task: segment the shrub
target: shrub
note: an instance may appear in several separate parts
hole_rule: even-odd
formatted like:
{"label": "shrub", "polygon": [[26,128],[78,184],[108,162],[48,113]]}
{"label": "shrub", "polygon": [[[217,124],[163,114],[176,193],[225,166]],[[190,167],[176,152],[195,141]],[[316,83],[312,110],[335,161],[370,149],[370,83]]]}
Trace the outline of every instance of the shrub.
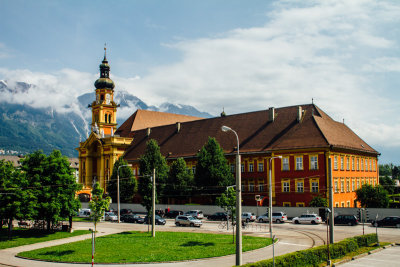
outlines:
{"label": "shrub", "polygon": [[[275,266],[317,266],[321,263],[327,260],[327,249],[326,245],[318,246],[319,247],[311,248],[306,250],[298,251],[275,257]],[[372,244],[377,242],[376,234],[369,234],[362,236],[356,236],[352,238],[348,238],[341,241],[330,246],[330,255],[331,259],[334,259],[342,257],[349,253],[357,250],[358,248],[368,246]],[[266,267],[273,266],[273,259],[270,259],[244,265],[250,267]]]}

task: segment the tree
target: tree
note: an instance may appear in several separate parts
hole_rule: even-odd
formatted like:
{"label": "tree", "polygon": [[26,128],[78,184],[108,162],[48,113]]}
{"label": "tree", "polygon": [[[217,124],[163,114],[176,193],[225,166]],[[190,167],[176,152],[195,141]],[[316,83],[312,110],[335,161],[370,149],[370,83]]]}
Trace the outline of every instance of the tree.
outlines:
{"label": "tree", "polygon": [[379,179],[379,183],[389,194],[393,194],[395,190],[395,181],[391,178],[387,176],[380,176]]}
{"label": "tree", "polygon": [[[131,168],[127,167],[121,167],[119,170],[120,197],[120,201],[124,203],[131,202],[134,196],[137,189],[137,181],[134,176]],[[118,167],[129,164],[121,157],[114,163],[113,171],[110,180],[107,185],[107,191],[113,200],[116,201],[117,199],[117,183]]]}
{"label": "tree", "polygon": [[207,143],[203,146],[201,150],[197,155],[198,160],[196,168],[195,181],[196,185],[203,187],[202,192],[206,192],[209,194],[219,194],[225,190],[226,186],[234,184],[234,178],[230,170],[227,159],[225,157],[222,149],[219,144],[215,138],[209,137]]}
{"label": "tree", "polygon": [[168,175],[167,184],[165,189],[165,193],[169,196],[176,197],[185,197],[191,194],[192,188],[194,181],[194,179],[192,171],[187,169],[186,163],[183,158],[179,158],[172,163]]}
{"label": "tree", "polygon": [[8,222],[8,237],[10,240],[12,233],[12,223],[13,219],[30,219],[35,210],[35,199],[31,189],[27,188],[28,184],[24,174],[19,170],[14,168],[11,162],[2,160],[0,164],[0,231],[2,228],[2,222],[5,218]]}
{"label": "tree", "polygon": [[327,199],[322,197],[323,196],[317,195],[319,196],[312,197],[314,198],[310,201],[309,206],[312,207],[327,207]]}
{"label": "tree", "polygon": [[92,219],[94,223],[94,244],[95,242],[97,227],[97,223],[100,222],[100,221],[104,214],[105,210],[109,208],[110,201],[110,197],[105,197],[104,195],[104,191],[100,186],[98,182],[96,182],[92,190],[92,199],[89,203],[89,208],[91,209],[90,216]]}
{"label": "tree", "polygon": [[361,188],[356,190],[356,194],[357,196],[356,200],[360,203],[362,207],[369,208],[387,208],[389,204],[389,200],[388,193],[383,187],[379,185],[374,187],[373,186],[368,184],[364,184]]}
{"label": "tree", "polygon": [[27,156],[22,161],[21,168],[24,171],[29,182],[29,187],[33,189],[33,193],[37,199],[37,214],[35,214],[34,219],[39,220],[45,220],[47,223],[47,230],[50,230],[52,225],[65,218],[71,216],[78,211],[80,203],[75,198],[75,193],[80,187],[76,182],[71,168],[68,159],[64,156],[58,150],[54,150],[48,157],[39,150]]}
{"label": "tree", "polygon": [[90,216],[94,222],[95,232],[97,231],[97,224],[103,216],[105,211],[105,210],[109,208],[110,201],[110,197],[105,197],[104,195],[104,191],[100,186],[98,182],[96,182],[92,190],[92,199],[89,203],[89,207],[91,211]]}
{"label": "tree", "polygon": [[[232,187],[228,187],[230,188],[227,188],[226,192],[221,194],[221,196],[216,198],[216,204],[223,209],[227,212],[228,216],[230,212],[231,216],[231,221],[233,226],[235,218],[234,214],[236,213],[236,190]],[[233,233],[233,243],[234,241],[234,227],[232,227]]]}
{"label": "tree", "polygon": [[145,154],[141,156],[139,160],[140,172],[141,174],[139,180],[138,187],[138,191],[142,198],[142,205],[146,208],[147,212],[148,218],[150,218],[150,213],[152,205],[152,185],[151,178],[153,175],[153,169],[157,170],[156,171],[156,181],[157,185],[156,190],[156,204],[158,200],[157,196],[162,194],[163,188],[168,175],[168,166],[164,157],[161,155],[160,148],[158,145],[156,140],[152,139],[147,142],[146,147]]}
{"label": "tree", "polygon": [[379,164],[379,175],[384,176],[391,176],[392,174],[392,172],[393,164]]}

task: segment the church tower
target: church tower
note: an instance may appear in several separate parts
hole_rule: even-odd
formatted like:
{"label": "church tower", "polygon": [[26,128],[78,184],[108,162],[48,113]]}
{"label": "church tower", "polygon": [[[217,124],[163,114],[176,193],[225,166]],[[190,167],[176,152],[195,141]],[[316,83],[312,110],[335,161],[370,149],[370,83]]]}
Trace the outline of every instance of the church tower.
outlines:
{"label": "church tower", "polygon": [[114,89],[115,85],[113,81],[109,78],[110,70],[110,66],[108,63],[106,56],[106,48],[105,46],[104,58],[100,66],[100,78],[96,80],[94,84],[95,86],[96,100],[90,105],[88,106],[92,108],[92,121],[91,125],[92,131],[103,136],[112,136],[117,127],[116,118],[117,105],[114,101]]}

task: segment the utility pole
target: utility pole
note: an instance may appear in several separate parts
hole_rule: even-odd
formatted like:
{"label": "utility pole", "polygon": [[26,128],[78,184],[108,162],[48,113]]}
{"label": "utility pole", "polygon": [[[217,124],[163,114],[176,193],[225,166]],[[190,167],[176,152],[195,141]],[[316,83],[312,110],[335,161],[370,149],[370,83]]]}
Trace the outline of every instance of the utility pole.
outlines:
{"label": "utility pole", "polygon": [[329,241],[332,245],[334,242],[334,214],[333,195],[333,187],[332,182],[333,184],[332,171],[332,160],[329,156],[328,161],[328,175],[329,195],[329,207],[331,212],[329,214],[329,230],[330,236]]}
{"label": "utility pole", "polygon": [[152,237],[155,237],[155,193],[156,189],[155,188],[156,183],[155,182],[155,169],[153,169],[152,184]]}

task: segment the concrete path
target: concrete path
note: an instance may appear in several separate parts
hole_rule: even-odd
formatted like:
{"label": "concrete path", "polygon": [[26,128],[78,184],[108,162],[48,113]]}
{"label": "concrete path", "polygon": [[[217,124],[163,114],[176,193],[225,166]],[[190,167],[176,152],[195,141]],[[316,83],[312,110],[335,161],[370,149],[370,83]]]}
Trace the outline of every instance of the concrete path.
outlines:
{"label": "concrete path", "polygon": [[364,257],[359,258],[355,260],[342,264],[339,265],[342,267],[359,267],[382,266],[400,266],[400,246],[393,246],[388,248],[380,250],[379,252],[373,253]]}

